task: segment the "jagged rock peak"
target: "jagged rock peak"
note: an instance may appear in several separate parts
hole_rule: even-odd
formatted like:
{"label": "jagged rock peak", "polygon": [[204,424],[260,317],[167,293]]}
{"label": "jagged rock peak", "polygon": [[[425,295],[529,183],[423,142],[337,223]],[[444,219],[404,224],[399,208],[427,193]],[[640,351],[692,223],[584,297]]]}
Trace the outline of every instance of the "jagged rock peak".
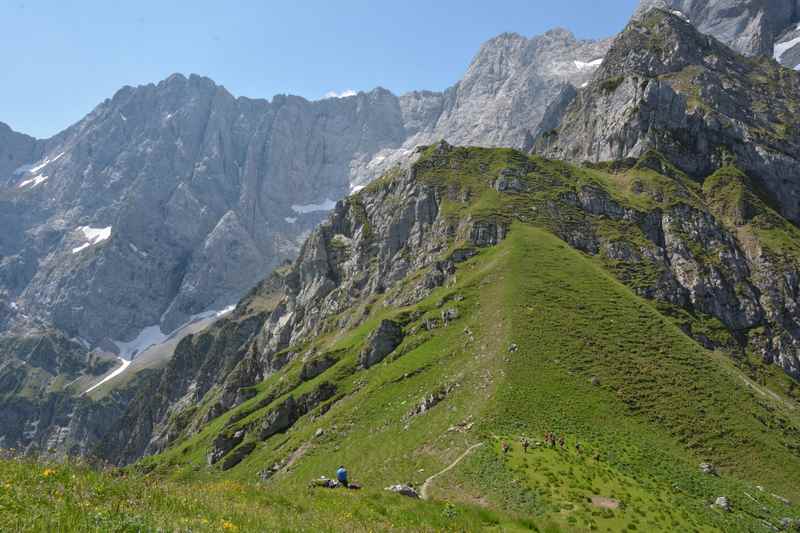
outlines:
{"label": "jagged rock peak", "polygon": [[655,77],[671,72],[676,72],[692,64],[702,64],[705,53],[711,48],[716,48],[715,52],[730,56],[734,55],[711,37],[700,33],[681,15],[654,7],[640,17],[634,19],[617,38],[609,51],[603,64],[598,70],[596,79],[601,80],[625,74],[635,73],[650,77]]}
{"label": "jagged rock peak", "polygon": [[635,17],[641,17],[650,9],[654,7],[679,12],[693,23],[700,31],[714,36],[735,50],[746,55],[761,55],[772,56],[777,41],[791,26],[800,20],[800,3],[796,0],[642,0]]}
{"label": "jagged rock peak", "polygon": [[800,192],[800,185],[784,177],[796,174],[800,168],[800,138],[792,126],[798,119],[795,102],[800,100],[800,77],[765,58],[746,58],[711,36],[701,33],[681,15],[658,9],[653,9],[632,21],[615,41],[592,81],[563,112],[560,121],[549,115],[548,121],[559,125],[542,134],[537,141],[536,150],[550,158],[597,162],[638,158],[651,149],[657,150],[682,171],[700,180],[732,161],[759,182],[775,199],[779,210],[794,222],[800,221],[800,207],[792,198]]}

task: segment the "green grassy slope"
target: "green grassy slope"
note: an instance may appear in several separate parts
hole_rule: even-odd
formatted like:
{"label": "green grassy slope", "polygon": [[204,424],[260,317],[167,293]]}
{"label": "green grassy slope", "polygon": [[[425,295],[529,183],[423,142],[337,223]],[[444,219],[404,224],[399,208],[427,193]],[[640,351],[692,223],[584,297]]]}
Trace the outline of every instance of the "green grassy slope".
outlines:
{"label": "green grassy slope", "polygon": [[414,500],[376,491],[299,491],[282,494],[266,491],[254,485],[225,480],[211,482],[171,483],[120,473],[103,473],[78,465],[52,465],[13,460],[0,460],[0,527],[2,531],[51,532],[55,531],[140,533],[161,531],[204,532],[271,531],[406,531],[410,532],[465,531],[477,528],[498,531],[527,531],[529,523],[473,506],[449,506],[443,503]]}
{"label": "green grassy slope", "polygon": [[[672,527],[730,529],[756,527],[762,517],[774,520],[784,511],[771,492],[798,497],[796,480],[800,464],[779,439],[764,432],[763,421],[775,420],[779,407],[759,398],[724,360],[701,348],[647,302],[609,276],[598,261],[580,254],[543,230],[517,223],[506,241],[465,264],[456,287],[441,289],[417,308],[394,312],[401,315],[438,316],[439,310],[456,304],[464,317],[445,328],[407,338],[396,359],[363,373],[354,368],[360,342],[382,314],[333,345],[344,354],[339,364],[318,379],[338,382],[343,397],[316,420],[302,419],[287,433],[257,444],[257,450],[221,476],[242,481],[252,480],[254,472],[290,460],[264,487],[269,493],[299,493],[310,479],[331,473],[340,462],[349,465],[356,479],[374,490],[399,481],[421,485],[427,477],[445,467],[474,442],[490,443],[433,484],[430,492],[436,498],[486,506],[581,530],[633,527],[668,530]],[[205,466],[205,450],[226,419],[225,415],[206,431],[163,455],[144,461],[144,467],[184,480],[209,479],[221,474]],[[582,459],[573,453],[531,452],[532,471],[520,479],[520,463],[503,461],[496,449],[497,436],[515,442],[522,434],[538,440],[548,430],[566,434],[570,449],[578,439],[586,450]],[[406,417],[413,406],[444,383],[456,386],[446,399],[422,416]],[[709,508],[709,503],[722,494],[732,499],[739,509],[731,516]],[[589,502],[594,495],[623,501],[626,509],[600,510]],[[711,460],[723,470],[720,479],[699,474],[698,463]],[[745,494],[760,494],[755,484],[766,486],[767,496],[755,503]],[[475,422],[471,432],[451,430]],[[510,343],[518,344],[518,352],[508,352]],[[315,387],[313,381],[296,392]]]}
{"label": "green grassy slope", "polygon": [[[511,225],[507,239],[459,265],[454,281],[415,305],[403,309],[384,305],[393,294],[379,295],[344,313],[366,313],[367,319],[353,331],[338,331],[291,349],[332,357],[338,362],[313,380],[302,381],[297,360],[255,387],[251,399],[180,440],[163,454],[144,459],[128,471],[128,483],[80,471],[77,478],[111,485],[139,508],[147,526],[174,528],[187,519],[198,529],[219,530],[222,519],[241,529],[403,530],[760,531],[784,517],[800,517],[800,507],[785,504],[774,495],[800,499],[799,410],[792,400],[763,390],[726,357],[706,349],[683,333],[686,315],[662,313],[656,303],[637,297],[632,279],[603,259],[578,252],[553,235],[554,224],[585,224],[569,206],[559,205],[561,218],[554,220],[545,208],[582,183],[601,187],[622,204],[643,209],[678,201],[704,207],[704,191],[679,175],[670,178],[645,168],[613,173],[531,158],[510,150],[458,149],[445,166],[424,158],[417,179],[443,190],[443,213],[454,220],[500,220]],[[290,428],[263,441],[250,436],[238,446],[254,450],[232,467],[208,466],[206,457],[216,437],[261,421],[290,395],[296,398],[324,386],[334,385],[336,392]],[[358,356],[370,332],[386,317],[402,323],[407,336],[390,358],[367,370],[357,368]],[[421,486],[477,444],[483,444],[425,486],[435,503],[422,503],[386,493],[382,488],[399,482]],[[339,463],[347,465],[353,479],[365,487],[360,493],[307,488],[320,475],[332,476]],[[500,169],[525,168],[526,193],[501,195],[490,186]],[[28,464],[0,462],[0,476],[16,475],[20,485],[40,488],[49,484]],[[525,436],[538,443],[546,430],[567,436],[565,451],[536,446],[524,454],[518,441]],[[599,230],[640,241],[639,230],[602,218],[591,221]],[[732,500],[731,514],[710,506],[719,495]],[[698,464],[707,461],[719,466],[720,476],[700,474]],[[441,400],[421,415],[414,410],[430,394]],[[146,487],[166,496],[164,506],[141,495]],[[443,325],[442,312],[456,308],[459,318]],[[101,497],[96,507],[116,517],[127,512],[108,508]],[[18,520],[27,515],[18,505],[5,516]],[[214,398],[207,398],[194,412],[199,417]],[[45,497],[39,508],[62,505]],[[439,319],[439,328],[426,329],[428,319]],[[384,186],[391,176],[370,185],[371,190]],[[501,452],[501,442],[511,442],[510,453]],[[32,528],[48,523],[42,515]],[[403,292],[414,279],[395,289]]]}

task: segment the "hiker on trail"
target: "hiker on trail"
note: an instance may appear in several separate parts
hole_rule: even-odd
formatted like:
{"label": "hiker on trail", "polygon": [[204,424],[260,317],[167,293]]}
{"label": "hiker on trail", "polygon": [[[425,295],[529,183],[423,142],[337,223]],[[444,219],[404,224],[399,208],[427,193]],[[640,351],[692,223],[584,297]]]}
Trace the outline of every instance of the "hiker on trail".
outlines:
{"label": "hiker on trail", "polygon": [[348,475],[347,471],[344,466],[340,466],[336,472],[336,476],[338,481],[344,488],[349,488]]}
{"label": "hiker on trail", "polygon": [[545,442],[545,446],[549,447],[551,440],[550,442],[551,435],[549,431],[545,433],[544,440]]}
{"label": "hiker on trail", "polygon": [[503,442],[501,447],[504,454],[507,454],[510,450],[510,446],[508,442]]}
{"label": "hiker on trail", "polygon": [[579,454],[580,455],[582,450],[580,442],[576,442],[575,447],[577,454]]}
{"label": "hiker on trail", "polygon": [[562,434],[559,439],[559,445],[562,450],[565,449],[565,438]]}
{"label": "hiker on trail", "polygon": [[525,454],[526,452],[527,454],[530,443],[530,442],[527,437],[522,437],[522,446]]}

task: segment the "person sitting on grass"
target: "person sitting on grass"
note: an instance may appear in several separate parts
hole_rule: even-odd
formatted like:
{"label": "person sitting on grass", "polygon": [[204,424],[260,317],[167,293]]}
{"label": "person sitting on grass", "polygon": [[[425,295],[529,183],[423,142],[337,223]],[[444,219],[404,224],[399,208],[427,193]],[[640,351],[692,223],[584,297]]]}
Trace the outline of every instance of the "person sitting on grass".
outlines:
{"label": "person sitting on grass", "polygon": [[344,488],[349,488],[348,475],[347,471],[343,465],[338,468],[336,472],[336,476],[338,481]]}

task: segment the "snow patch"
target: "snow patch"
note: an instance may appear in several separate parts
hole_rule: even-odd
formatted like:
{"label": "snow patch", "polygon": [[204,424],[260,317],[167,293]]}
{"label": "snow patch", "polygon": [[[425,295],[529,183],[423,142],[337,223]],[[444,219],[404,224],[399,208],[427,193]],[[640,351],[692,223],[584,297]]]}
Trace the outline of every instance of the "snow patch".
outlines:
{"label": "snow patch", "polygon": [[83,226],[78,228],[79,231],[83,233],[84,238],[88,241],[82,245],[72,249],[72,253],[75,254],[91,246],[96,245],[107,240],[111,237],[112,227],[110,226],[102,228],[93,228],[89,226]]}
{"label": "snow patch", "polygon": [[91,243],[86,243],[82,245],[72,249],[72,254],[76,254],[91,246]]}
{"label": "snow patch", "polygon": [[185,327],[198,321],[210,318],[220,318],[230,313],[235,309],[235,305],[231,305],[221,310],[211,310],[191,316],[186,322],[168,334],[164,334],[161,329],[160,325],[155,325],[147,327],[140,331],[136,338],[129,342],[113,341],[119,350],[119,355],[123,358],[132,359],[138,354],[156,345],[161,344],[168,340]]}
{"label": "snow patch", "polygon": [[22,175],[27,173],[32,169],[34,165],[32,164],[25,164],[27,165],[23,165],[16,169],[13,173],[14,176]]}
{"label": "snow patch", "polygon": [[285,217],[284,219],[287,223],[292,224],[296,223],[297,222],[297,218],[295,217]]}
{"label": "snow patch", "polygon": [[336,202],[329,199],[325,199],[322,203],[318,204],[291,205],[291,208],[294,212],[299,214],[303,214],[322,211],[329,211],[335,208]]}
{"label": "snow patch", "polygon": [[589,84],[589,82],[587,82],[583,83],[580,87],[580,88],[584,88],[588,86]]}
{"label": "snow patch", "polygon": [[130,365],[132,361],[128,359],[124,359],[122,356],[118,358],[121,363],[121,365],[111,373],[102,379],[102,380],[85,391],[84,394],[88,394],[102,385],[123,373]]}
{"label": "snow patch", "polygon": [[323,99],[336,98],[345,98],[357,95],[357,92],[351,89],[348,89],[341,92],[331,91],[325,93]]}
{"label": "snow patch", "polygon": [[129,243],[129,246],[131,250],[140,255],[143,257],[147,257],[150,255],[149,254],[139,249],[133,243]]}
{"label": "snow patch", "polygon": [[44,175],[37,175],[32,178],[24,180],[25,181],[20,182],[17,188],[23,188],[30,185],[32,189],[48,180],[48,176]]}
{"label": "snow patch", "polygon": [[129,342],[113,341],[119,350],[120,357],[124,359],[131,359],[137,354],[154,345],[163,343],[169,336],[161,332],[160,325],[154,325],[145,328],[141,331],[136,338]]}
{"label": "snow patch", "polygon": [[682,11],[678,10],[672,10],[671,13],[681,18],[687,22],[691,23],[691,19],[685,14]]}
{"label": "snow patch", "polygon": [[583,62],[576,59],[574,62],[575,67],[580,71],[597,68],[602,64],[603,58],[599,58],[589,62]]}
{"label": "snow patch", "polygon": [[21,167],[17,172],[25,167],[27,169],[20,173],[28,172],[34,174],[38,172],[48,166],[48,165],[57,161],[64,155],[64,151],[51,159],[46,157],[42,162],[37,165],[32,166],[28,165]]}
{"label": "snow patch", "polygon": [[[799,44],[800,44],[800,37],[781,43],[776,43],[774,51],[774,59],[779,62],[781,61],[783,55],[790,50]],[[797,28],[800,29],[800,27]]]}
{"label": "snow patch", "polygon": [[350,195],[355,194],[359,192],[365,188],[367,186],[363,185],[351,185],[350,190]]}

